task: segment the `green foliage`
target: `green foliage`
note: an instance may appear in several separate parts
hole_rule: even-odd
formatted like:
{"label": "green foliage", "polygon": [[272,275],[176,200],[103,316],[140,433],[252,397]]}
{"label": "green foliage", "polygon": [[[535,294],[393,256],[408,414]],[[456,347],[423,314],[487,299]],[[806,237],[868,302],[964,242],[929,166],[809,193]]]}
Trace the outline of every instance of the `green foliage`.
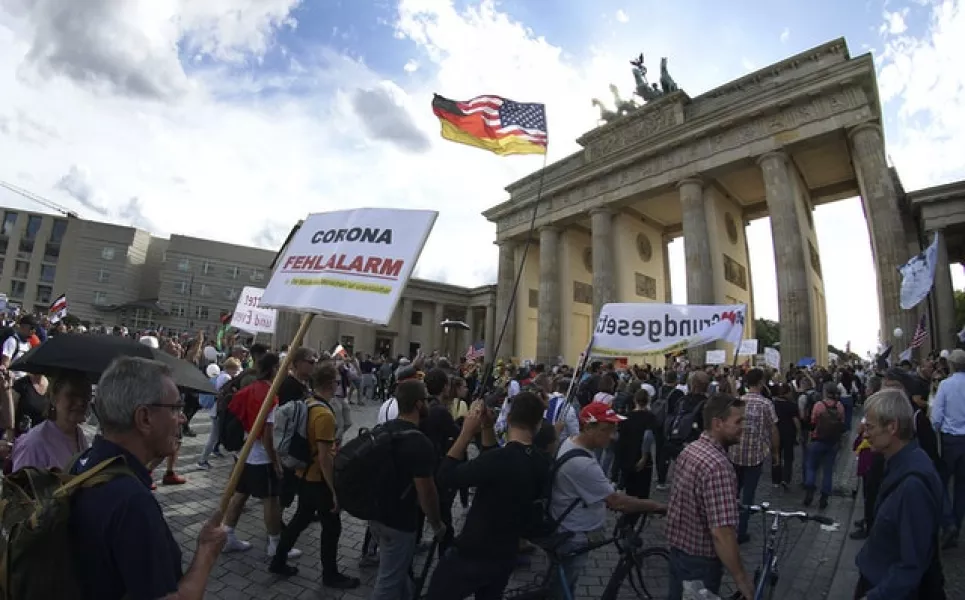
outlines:
{"label": "green foliage", "polygon": [[780,342],[780,325],[778,322],[761,318],[755,319],[755,334],[758,341],[759,352],[763,352],[764,347],[773,347]]}
{"label": "green foliage", "polygon": [[956,323],[956,330],[960,331],[963,326],[965,326],[965,290],[956,290],[954,293],[955,319]]}

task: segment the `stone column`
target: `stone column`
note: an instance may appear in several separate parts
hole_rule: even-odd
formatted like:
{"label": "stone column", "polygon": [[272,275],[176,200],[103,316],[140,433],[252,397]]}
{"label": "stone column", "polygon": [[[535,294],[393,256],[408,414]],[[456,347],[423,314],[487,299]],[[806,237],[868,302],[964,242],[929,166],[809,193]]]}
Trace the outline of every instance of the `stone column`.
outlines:
{"label": "stone column", "polygon": [[560,229],[548,225],[540,230],[540,247],[539,266],[540,278],[538,294],[538,306],[537,363],[552,364],[560,353],[561,339],[560,266],[559,264],[560,240]]}
{"label": "stone column", "polygon": [[796,187],[787,156],[782,152],[769,152],[758,159],[764,179],[767,205],[771,223],[776,268],[781,334],[780,352],[783,364],[794,363],[804,357],[816,356],[812,347],[812,317],[810,287],[809,257],[805,249],[806,244],[804,235],[807,225],[800,221],[797,207],[798,199]]}
{"label": "stone column", "polygon": [[591,211],[592,249],[593,318],[595,322],[605,304],[616,301],[616,296],[614,272],[614,243],[613,224],[614,214],[609,208],[598,208]]}
{"label": "stone column", "polygon": [[411,321],[413,309],[413,300],[407,297],[403,297],[400,316],[399,327],[398,345],[395,350],[396,355],[400,354],[409,357],[409,346],[411,342]]}
{"label": "stone column", "polygon": [[[935,345],[937,350],[956,348],[957,335],[955,315],[954,296],[946,242],[943,232],[939,231],[938,236],[935,277],[934,286],[932,292],[935,298],[935,325],[933,329],[936,333]],[[932,242],[928,238],[927,243]]]}
{"label": "stone column", "polygon": [[513,241],[504,241],[499,243],[499,253],[495,323],[495,332],[492,342],[492,353],[497,351],[495,344],[499,341],[500,334],[504,331],[498,354],[494,354],[494,358],[514,356],[515,352],[516,319],[517,307],[516,302],[511,306],[517,266],[515,257],[516,245]]}
{"label": "stone column", "polygon": [[446,345],[447,339],[444,331],[440,324],[445,318],[445,305],[442,303],[434,303],[433,320],[429,325],[429,336],[427,342],[427,347],[424,351],[428,354],[434,351],[439,351],[441,355],[446,354]]}
{"label": "stone column", "polygon": [[485,308],[484,340],[485,344],[484,351],[484,360],[486,364],[492,364],[494,357],[494,351],[496,340],[497,332],[495,331],[496,327],[496,308],[492,301],[489,301]]}
{"label": "stone column", "polygon": [[849,131],[853,161],[869,229],[873,255],[877,271],[880,335],[885,344],[895,342],[893,332],[896,327],[901,327],[905,334],[893,352],[900,352],[904,350],[917,325],[915,311],[903,311],[899,305],[901,277],[897,269],[909,259],[905,235],[894,182],[888,169],[880,126],[875,123],[864,123]]}
{"label": "stone column", "polygon": [[714,275],[706,207],[703,191],[703,182],[696,178],[689,178],[679,182],[677,186],[680,194],[684,239],[687,282],[687,304],[714,304]]}
{"label": "stone column", "polygon": [[663,261],[664,283],[664,303],[672,303],[672,292],[671,269],[669,257],[669,243],[673,240],[665,237],[662,238],[663,250]]}
{"label": "stone column", "polygon": [[[754,321],[756,318],[753,301],[754,297],[754,293],[752,272],[750,262],[750,254],[746,231],[749,222],[742,220],[742,224],[741,236],[743,237],[745,254],[747,258],[747,273],[748,293],[750,300],[747,307],[745,327],[744,328],[744,339],[753,339],[757,336],[754,326]],[[759,351],[763,354],[763,349],[759,347]]]}

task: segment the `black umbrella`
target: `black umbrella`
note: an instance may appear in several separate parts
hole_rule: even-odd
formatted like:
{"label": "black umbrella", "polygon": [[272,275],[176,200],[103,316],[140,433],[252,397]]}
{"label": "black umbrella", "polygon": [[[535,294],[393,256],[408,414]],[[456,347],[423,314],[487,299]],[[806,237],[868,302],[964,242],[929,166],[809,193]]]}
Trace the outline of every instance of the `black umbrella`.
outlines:
{"label": "black umbrella", "polygon": [[166,353],[125,337],[101,335],[62,334],[53,337],[24,354],[9,367],[9,371],[17,371],[55,376],[64,370],[84,372],[94,384],[114,360],[120,357],[139,357],[155,360],[165,364],[171,369],[173,378],[180,389],[209,394],[216,393],[207,377],[192,363],[174,357]]}

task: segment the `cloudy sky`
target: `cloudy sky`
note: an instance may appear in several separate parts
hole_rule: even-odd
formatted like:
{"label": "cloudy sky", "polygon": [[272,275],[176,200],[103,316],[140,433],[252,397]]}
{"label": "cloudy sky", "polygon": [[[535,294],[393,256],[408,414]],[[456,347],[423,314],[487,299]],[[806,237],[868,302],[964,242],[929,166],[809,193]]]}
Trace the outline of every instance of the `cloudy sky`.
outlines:
{"label": "cloudy sky", "polygon": [[[429,104],[433,91],[459,100],[487,92],[548,104],[552,160],[577,150],[575,138],[596,124],[589,97],[608,97],[607,84],[616,82],[627,95],[632,88],[626,60],[640,52],[669,57],[673,77],[690,96],[839,36],[846,36],[853,56],[872,51],[877,60],[889,153],[908,190],[965,178],[965,0],[812,0],[806,3],[747,0],[739,10],[712,0],[650,1],[558,0],[549,12],[545,1],[355,0],[0,0],[0,180],[29,190],[90,218],[130,224],[164,235],[174,232],[275,249],[293,222],[310,212],[360,206],[430,207],[442,212],[416,273],[420,276],[469,286],[495,281],[494,229],[479,212],[505,199],[504,185],[540,166],[538,157],[500,158],[440,140]],[[866,229],[846,226],[864,217],[857,199],[818,208],[815,218],[822,252],[832,343],[864,351],[875,345],[878,307],[854,301],[873,292],[875,279]],[[757,315],[778,318],[770,224],[763,218],[749,228]],[[674,300],[686,301],[682,241],[672,244]],[[38,208],[0,189],[0,204]],[[954,275],[958,289],[965,285],[960,267]],[[456,251],[476,258],[453,260]]]}

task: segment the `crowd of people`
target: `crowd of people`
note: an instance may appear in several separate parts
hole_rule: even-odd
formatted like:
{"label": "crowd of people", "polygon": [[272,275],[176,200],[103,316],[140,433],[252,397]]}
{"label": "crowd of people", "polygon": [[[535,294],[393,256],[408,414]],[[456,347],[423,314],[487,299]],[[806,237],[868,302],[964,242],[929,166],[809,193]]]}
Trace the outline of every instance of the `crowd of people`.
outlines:
{"label": "crowd of people", "polygon": [[[123,457],[134,473],[80,493],[70,523],[76,539],[81,590],[86,598],[201,598],[207,577],[221,552],[249,552],[254,544],[236,533],[250,497],[262,501],[268,571],[284,578],[297,573],[298,537],[315,522],[320,523],[322,586],[340,589],[358,588],[360,579],[340,572],[338,557],[344,507],[351,512],[357,501],[337,492],[335,472],[351,462],[352,404],[379,403],[378,428],[391,442],[391,454],[371,475],[379,499],[368,513],[361,568],[377,567],[372,599],[409,600],[413,596],[412,563],[418,550],[437,545],[439,563],[426,587],[429,599],[501,598],[512,574],[546,538],[547,529],[568,534],[555,550],[563,555],[600,537],[610,510],[625,514],[664,513],[670,556],[670,599],[682,599],[684,582],[695,581],[717,594],[726,569],[745,598],[753,597],[753,582],[738,549],[750,539],[747,511],[768,468],[775,488],[790,488],[798,452],[805,506],[829,507],[836,455],[854,439],[866,513],[851,535],[866,542],[856,561],[862,577],[855,598],[941,598],[939,546],[956,546],[965,511],[965,351],[885,369],[847,365],[831,368],[695,366],[672,358],[662,367],[619,368],[595,361],[578,373],[568,367],[497,362],[490,386],[483,381],[483,366],[463,357],[453,360],[436,354],[392,358],[317,352],[309,347],[273,349],[226,337],[221,349],[202,333],[176,337],[116,328],[101,335],[124,335],[196,365],[211,381],[214,394],[179,391],[163,363],[130,357],[116,361],[93,388],[86,377],[66,375],[53,380],[8,369],[21,353],[66,329],[22,316],[5,335],[0,363],[5,382],[0,411],[6,472],[28,467],[69,469],[78,474],[114,457]],[[222,455],[224,419],[237,420],[248,434],[287,355],[287,368],[264,427],[244,463],[240,481],[224,515],[216,513],[202,528],[194,560],[183,574],[180,554],[153,494],[153,470],[166,461],[161,485],[179,485],[186,480],[174,470],[182,438],[196,435],[191,424],[202,409],[213,424],[198,466]],[[297,469],[286,466],[277,452],[273,424],[280,407],[296,402],[306,404],[308,462]],[[558,589],[575,589],[588,554],[568,558]],[[467,509],[461,531],[455,531],[452,508],[457,500]],[[96,418],[99,434],[89,443],[80,424]],[[652,489],[670,490],[666,504],[650,499]],[[863,404],[864,416],[851,432],[855,407]],[[421,540],[428,524],[432,542]]]}

